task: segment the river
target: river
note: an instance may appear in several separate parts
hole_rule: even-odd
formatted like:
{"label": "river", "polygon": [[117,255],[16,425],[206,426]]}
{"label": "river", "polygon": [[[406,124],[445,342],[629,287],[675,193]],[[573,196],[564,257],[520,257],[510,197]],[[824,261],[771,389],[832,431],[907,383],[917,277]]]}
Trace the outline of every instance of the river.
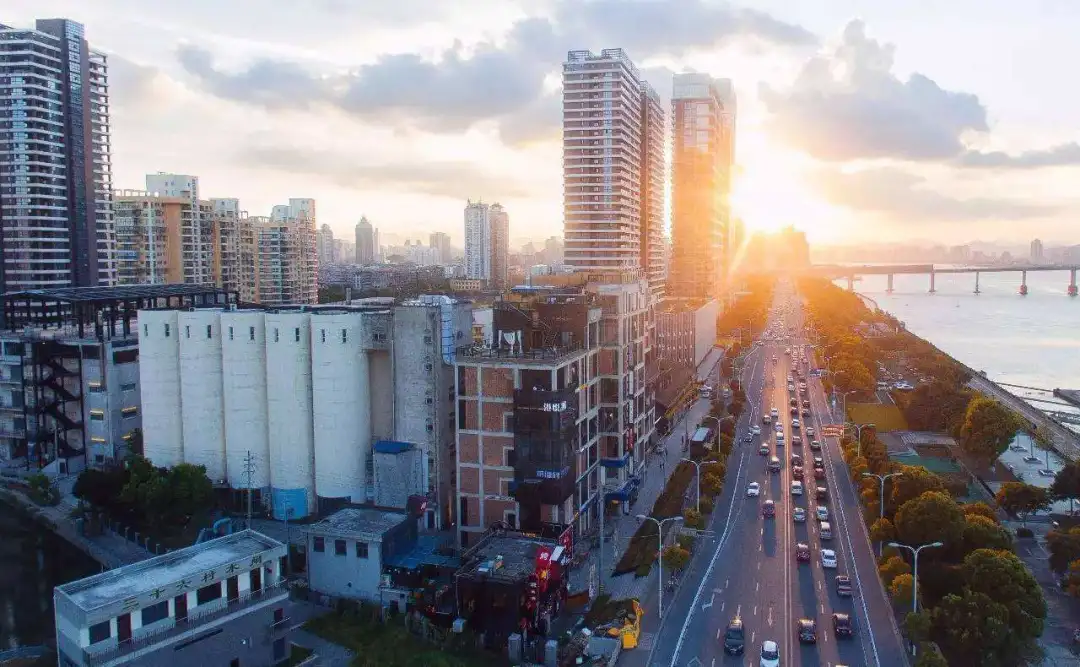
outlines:
{"label": "river", "polygon": [[[874,300],[883,309],[905,322],[908,329],[973,368],[984,371],[990,379],[1011,384],[1050,389],[1059,388],[1080,389],[1080,298],[1067,297],[1068,271],[1029,272],[1027,297],[1018,294],[1021,278],[1019,273],[982,273],[980,279],[980,295],[973,294],[975,279],[974,274],[937,274],[935,294],[928,294],[929,276],[895,275],[893,293],[887,293],[887,276],[868,276],[855,283],[855,290]],[[1009,388],[1020,396],[1051,399],[1046,393]],[[1074,413],[1078,411],[1040,401],[1033,404],[1044,409]]]}
{"label": "river", "polygon": [[53,587],[77,579],[99,572],[101,567],[81,551],[11,506],[0,502],[0,650],[21,646],[33,646],[53,643],[54,621],[52,601]]}

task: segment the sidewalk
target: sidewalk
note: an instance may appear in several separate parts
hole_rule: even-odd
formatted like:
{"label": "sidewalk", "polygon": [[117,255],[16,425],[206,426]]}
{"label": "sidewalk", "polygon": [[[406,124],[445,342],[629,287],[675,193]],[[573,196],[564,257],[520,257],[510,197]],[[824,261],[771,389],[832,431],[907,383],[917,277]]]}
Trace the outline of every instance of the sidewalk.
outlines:
{"label": "sidewalk", "polygon": [[[657,567],[653,567],[649,577],[637,577],[632,573],[615,576],[612,571],[641,523],[635,515],[649,513],[664,488],[669,477],[683,457],[681,443],[688,420],[690,431],[709,413],[710,401],[697,400],[672,427],[667,437],[662,440],[659,453],[647,459],[636,502],[616,516],[607,515],[604,545],[604,572],[600,573],[601,592],[610,595],[614,599],[639,598],[644,603],[646,597],[657,590]],[[594,548],[585,563],[571,573],[571,590],[578,591],[588,588],[588,576],[593,567],[599,567],[599,548]],[[704,381],[711,377],[715,380],[717,368],[725,352],[715,347],[705,357],[697,370],[698,379]]]}

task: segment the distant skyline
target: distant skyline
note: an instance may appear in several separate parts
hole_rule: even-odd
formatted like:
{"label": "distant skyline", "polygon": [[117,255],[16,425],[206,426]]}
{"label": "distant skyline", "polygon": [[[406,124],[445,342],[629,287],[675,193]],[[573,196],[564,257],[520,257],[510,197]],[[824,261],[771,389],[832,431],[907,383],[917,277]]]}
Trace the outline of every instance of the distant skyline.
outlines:
{"label": "distant skyline", "polygon": [[347,236],[363,213],[388,236],[425,239],[431,231],[444,231],[462,245],[461,207],[468,198],[501,202],[514,212],[510,235],[538,242],[562,232],[559,65],[569,49],[625,48],[668,105],[672,73],[690,68],[733,80],[740,99],[734,204],[751,229],[804,228],[811,243],[887,241],[932,237],[942,244],[987,237],[1022,244],[1037,236],[1049,245],[1076,241],[1079,94],[1062,79],[1060,64],[1080,58],[1080,4],[1051,0],[1032,6],[1000,0],[901,4],[848,0],[806,4],[767,0],[732,5],[706,0],[457,0],[400,0],[391,4],[351,0],[314,0],[268,10],[256,0],[189,0],[180,13],[132,0],[8,0],[0,14],[0,22],[25,28],[37,18],[64,17],[83,22],[91,45],[110,54],[114,188],[133,188],[155,171],[198,175],[208,197],[236,197],[252,214],[268,210],[283,191],[315,198],[336,236]]}

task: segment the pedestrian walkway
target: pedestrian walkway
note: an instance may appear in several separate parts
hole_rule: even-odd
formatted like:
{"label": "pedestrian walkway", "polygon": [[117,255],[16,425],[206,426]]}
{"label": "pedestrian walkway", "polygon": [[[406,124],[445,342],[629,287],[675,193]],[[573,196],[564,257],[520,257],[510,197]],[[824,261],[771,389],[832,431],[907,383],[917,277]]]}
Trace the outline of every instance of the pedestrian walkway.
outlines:
{"label": "pedestrian walkway", "polygon": [[[636,577],[632,572],[616,577],[613,570],[640,524],[636,514],[648,514],[666,485],[667,480],[682,458],[682,439],[686,432],[696,426],[709,413],[710,401],[698,399],[674,424],[653,455],[647,459],[636,501],[628,507],[621,505],[620,515],[607,517],[603,559],[603,572],[599,573],[602,592],[616,599],[643,598],[657,589],[657,567],[653,568],[648,577]],[[588,578],[594,567],[599,567],[599,548],[594,548],[583,566],[576,568],[571,575],[571,590],[579,591],[588,588]],[[700,381],[717,381],[718,368],[724,353],[723,349],[713,348],[698,367],[697,376]]]}

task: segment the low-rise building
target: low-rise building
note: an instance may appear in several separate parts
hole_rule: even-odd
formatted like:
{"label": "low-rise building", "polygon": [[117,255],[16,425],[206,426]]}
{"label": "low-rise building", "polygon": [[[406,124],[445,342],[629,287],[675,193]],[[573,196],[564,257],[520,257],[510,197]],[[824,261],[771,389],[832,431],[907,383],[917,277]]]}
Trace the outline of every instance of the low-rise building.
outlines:
{"label": "low-rise building", "polygon": [[235,665],[274,665],[289,657],[288,633],[291,623],[285,611],[289,593],[283,585],[282,562],[286,555],[285,545],[257,532],[245,530],[56,587],[54,597],[57,650],[61,667],[112,667],[121,665],[227,667]]}
{"label": "low-rise building", "polygon": [[382,593],[384,586],[384,569],[395,555],[409,551],[417,541],[417,519],[415,514],[377,508],[349,507],[340,510],[320,521],[309,526],[307,530],[307,567],[310,590],[334,598],[348,598],[388,604]]}

